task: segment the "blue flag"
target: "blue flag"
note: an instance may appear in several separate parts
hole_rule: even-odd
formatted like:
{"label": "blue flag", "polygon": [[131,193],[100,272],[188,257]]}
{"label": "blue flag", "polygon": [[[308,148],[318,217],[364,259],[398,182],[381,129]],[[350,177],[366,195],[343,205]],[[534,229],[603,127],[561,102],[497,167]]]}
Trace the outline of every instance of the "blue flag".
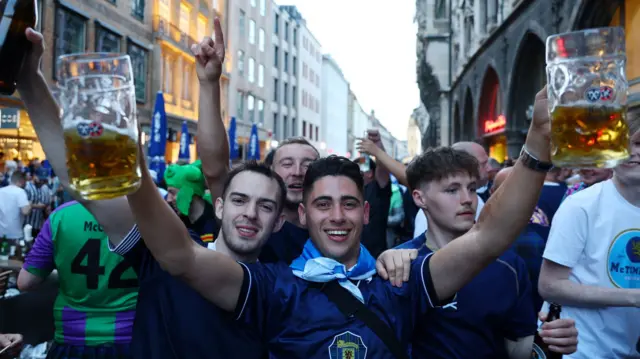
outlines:
{"label": "blue flag", "polygon": [[254,160],[258,161],[261,159],[260,154],[260,145],[258,135],[258,129],[256,124],[252,124],[251,133],[249,141],[249,145],[247,157],[248,160]]}
{"label": "blue flag", "polygon": [[183,121],[182,127],[181,129],[180,146],[178,159],[190,162],[191,157],[190,156],[190,134],[189,136],[187,121]]}
{"label": "blue flag", "polygon": [[164,102],[163,93],[158,91],[152,118],[151,132],[150,137],[148,153],[148,166],[151,171],[155,172],[156,176],[155,180],[157,184],[162,180],[166,166],[165,156],[167,135],[167,121]]}

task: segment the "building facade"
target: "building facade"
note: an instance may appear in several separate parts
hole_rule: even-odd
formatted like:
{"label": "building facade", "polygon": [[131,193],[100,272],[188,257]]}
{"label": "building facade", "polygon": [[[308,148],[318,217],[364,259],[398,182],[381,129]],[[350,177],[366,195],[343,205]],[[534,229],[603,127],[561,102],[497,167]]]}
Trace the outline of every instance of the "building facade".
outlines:
{"label": "building facade", "polygon": [[546,84],[545,41],[549,35],[568,31],[607,26],[623,26],[627,33],[627,75],[631,83],[635,83],[640,75],[639,67],[634,65],[640,61],[640,55],[635,50],[638,45],[635,28],[640,26],[640,21],[636,15],[640,13],[640,4],[634,1],[574,0],[526,0],[508,1],[486,0],[473,2],[453,0],[449,5],[451,28],[451,76],[449,136],[451,141],[469,140],[483,144],[491,156],[500,162],[508,158],[517,158],[524,142],[533,113],[532,107],[536,93]]}
{"label": "building facade", "polygon": [[[152,17],[151,7],[142,0],[125,1],[121,0],[42,0],[38,2],[39,12],[39,28],[43,34],[46,48],[42,58],[42,71],[50,86],[55,86],[56,58],[61,55],[89,51],[128,53],[131,57],[135,78],[138,119],[141,123],[148,123],[150,119],[150,109],[153,103],[153,94],[150,84],[150,59],[153,48],[153,41],[151,29]],[[3,120],[0,124],[0,150],[5,156],[0,161],[16,158],[27,161],[33,158],[43,158],[44,154],[22,103],[15,92],[13,96],[0,96],[0,110]],[[5,121],[4,118],[12,118],[18,121]]]}
{"label": "building facade", "polygon": [[323,61],[321,81],[322,90],[321,115],[322,119],[321,126],[320,140],[326,144],[326,153],[344,156],[349,152],[348,147],[348,130],[349,96],[350,91],[348,83],[338,65],[332,57],[328,55],[323,55]]}
{"label": "building facade", "polygon": [[309,28],[307,27],[306,22],[295,6],[281,6],[280,8],[288,13],[290,17],[299,23],[299,27],[297,31],[296,38],[299,45],[295,61],[296,70],[302,72],[298,78],[296,90],[297,94],[295,95],[299,105],[296,118],[290,118],[291,127],[294,131],[292,135],[305,137],[317,148],[322,151],[326,150],[326,144],[323,144],[320,138],[322,92],[321,85],[322,63],[322,51],[320,43],[314,36]]}
{"label": "building facade", "polygon": [[228,49],[226,61],[230,74],[228,98],[229,115],[227,120],[235,116],[237,127],[236,133],[241,159],[245,158],[252,125],[257,124],[262,156],[266,154],[273,126],[269,101],[272,95],[268,72],[272,65],[272,39],[271,35],[272,21],[272,2],[267,0],[237,0],[227,2],[227,37]]}
{"label": "building facade", "polygon": [[[408,156],[412,158],[422,153],[421,137],[422,137],[417,116],[412,115],[409,120],[408,124],[407,133],[407,148]],[[414,114],[416,111],[414,109]]]}
{"label": "building facade", "polygon": [[358,138],[362,138],[369,127],[369,116],[360,104],[355,94],[350,91],[348,101],[347,139],[347,153],[344,157],[350,158],[354,158],[358,156],[356,145],[358,141]]}
{"label": "building facade", "polygon": [[291,16],[288,10],[273,3],[272,8],[273,25],[271,30],[272,44],[271,91],[272,89],[271,104],[274,139],[280,141],[289,137],[299,136],[298,117],[300,105],[299,86],[299,66],[298,61],[300,50],[299,34],[303,25],[301,20]]}

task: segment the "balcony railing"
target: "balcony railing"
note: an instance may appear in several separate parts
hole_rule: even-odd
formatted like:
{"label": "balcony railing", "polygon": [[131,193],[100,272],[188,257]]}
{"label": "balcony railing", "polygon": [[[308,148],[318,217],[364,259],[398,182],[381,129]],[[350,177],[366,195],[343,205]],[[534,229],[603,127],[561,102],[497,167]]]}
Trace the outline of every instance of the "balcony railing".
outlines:
{"label": "balcony railing", "polygon": [[176,45],[189,53],[191,46],[198,43],[196,40],[187,33],[182,31],[179,27],[175,25],[168,19],[162,16],[155,15],[154,20],[154,31],[156,35],[165,39],[172,41]]}

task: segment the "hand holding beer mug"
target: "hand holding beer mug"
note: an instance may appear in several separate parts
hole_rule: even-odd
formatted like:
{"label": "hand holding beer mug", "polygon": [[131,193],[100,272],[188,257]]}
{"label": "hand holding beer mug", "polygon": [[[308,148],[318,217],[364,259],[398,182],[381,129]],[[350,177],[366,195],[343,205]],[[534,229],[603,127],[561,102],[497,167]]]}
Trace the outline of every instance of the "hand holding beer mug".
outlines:
{"label": "hand holding beer mug", "polygon": [[58,101],[62,109],[62,124],[64,132],[70,187],[87,200],[98,200],[115,198],[132,193],[139,187],[141,175],[138,158],[138,131],[136,113],[135,89],[130,58],[126,55],[106,53],[68,54],[58,58]]}
{"label": "hand holding beer mug", "polygon": [[629,158],[629,138],[626,115],[628,85],[625,73],[626,58],[624,29],[615,27],[595,29],[566,33],[550,36],[547,40],[546,51],[548,86],[548,100],[551,122],[552,162],[556,167],[581,168],[612,168]]}

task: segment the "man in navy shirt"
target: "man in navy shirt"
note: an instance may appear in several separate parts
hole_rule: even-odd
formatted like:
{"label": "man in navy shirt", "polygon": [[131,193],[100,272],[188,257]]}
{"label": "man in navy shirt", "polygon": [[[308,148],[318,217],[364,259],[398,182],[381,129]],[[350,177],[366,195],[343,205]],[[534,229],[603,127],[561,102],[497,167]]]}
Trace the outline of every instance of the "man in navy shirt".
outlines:
{"label": "man in navy shirt", "polygon": [[[419,321],[413,334],[412,358],[449,359],[483,358],[491,359],[530,358],[536,327],[536,318],[531,290],[531,284],[524,261],[512,252],[508,251],[491,263],[459,291],[455,302],[432,311]],[[471,154],[449,148],[428,149],[414,160],[407,169],[407,179],[411,188],[419,194],[430,225],[426,233],[396,248],[399,249],[419,249],[419,255],[427,255],[441,249],[471,229],[474,224],[477,201],[476,193],[478,174],[477,160]],[[553,324],[571,327],[571,321]],[[562,353],[568,353],[572,348],[563,348]]]}
{"label": "man in navy shirt", "polygon": [[[457,291],[508,248],[526,224],[533,209],[545,176],[540,163],[549,161],[549,122],[545,89],[537,95],[533,121],[527,139],[524,154],[509,179],[487,205],[488,209],[473,228],[443,248],[411,263],[411,280],[400,288],[396,288],[375,275],[375,262],[360,242],[360,234],[368,219],[368,204],[363,201],[363,181],[358,166],[347,159],[334,156],[316,161],[309,165],[303,183],[303,201],[299,207],[300,223],[308,227],[311,239],[305,244],[303,252],[290,267],[285,264],[242,264],[214,251],[208,251],[194,244],[181,222],[162,202],[148,173],[144,171],[140,189],[127,197],[147,246],[162,266],[197,290],[206,298],[224,310],[234,313],[239,321],[255,327],[267,343],[271,358],[339,358],[346,353],[359,358],[391,358],[391,351],[364,323],[353,317],[345,317],[321,290],[310,284],[333,281],[377,315],[407,348],[416,321],[424,319],[437,305],[448,304]],[[230,241],[256,241],[256,234],[245,233],[237,225],[237,218],[248,221],[261,230],[277,227],[278,215],[263,216],[257,205],[260,201],[272,201],[278,185],[273,180],[265,193],[252,186],[224,193],[215,209],[223,223],[219,238],[231,237]],[[234,195],[248,199],[242,203],[233,203]],[[414,192],[414,200],[421,200]]]}

